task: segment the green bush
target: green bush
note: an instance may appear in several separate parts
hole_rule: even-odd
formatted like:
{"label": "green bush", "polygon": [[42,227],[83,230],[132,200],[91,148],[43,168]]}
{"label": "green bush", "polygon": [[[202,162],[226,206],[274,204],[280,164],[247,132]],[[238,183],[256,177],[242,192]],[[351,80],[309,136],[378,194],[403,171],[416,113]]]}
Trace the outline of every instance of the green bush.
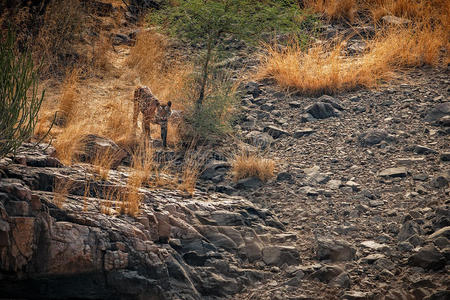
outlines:
{"label": "green bush", "polygon": [[32,136],[37,120],[38,113],[44,97],[44,91],[39,96],[38,91],[38,74],[34,66],[30,52],[26,51],[20,54],[15,48],[15,33],[10,29],[5,37],[0,40],[0,141],[0,159],[9,153],[15,153],[18,147]]}
{"label": "green bush", "polygon": [[262,33],[276,33],[289,32],[298,36],[302,30],[302,25],[307,18],[300,17],[304,12],[298,8],[297,1],[289,0],[268,0],[264,1],[256,0],[179,0],[176,5],[167,5],[161,9],[153,11],[149,16],[149,22],[160,26],[172,35],[185,40],[192,44],[200,44],[205,51],[202,60],[199,65],[201,76],[198,100],[198,105],[202,105],[207,87],[208,75],[210,71],[210,62],[216,50],[220,50],[225,38],[230,36],[249,41],[257,41]]}
{"label": "green bush", "polygon": [[234,118],[235,114],[237,100],[232,83],[229,78],[220,77],[210,78],[210,86],[202,105],[199,106],[192,102],[186,107],[185,118],[186,126],[184,132],[185,140],[191,140],[213,142],[225,135],[231,133],[232,129],[231,124]]}

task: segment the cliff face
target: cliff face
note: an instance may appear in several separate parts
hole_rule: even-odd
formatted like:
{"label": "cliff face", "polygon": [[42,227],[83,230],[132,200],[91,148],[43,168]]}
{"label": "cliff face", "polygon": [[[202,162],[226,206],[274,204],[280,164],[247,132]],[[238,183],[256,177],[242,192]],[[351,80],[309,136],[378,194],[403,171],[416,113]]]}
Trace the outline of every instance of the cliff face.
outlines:
{"label": "cliff face", "polygon": [[[0,295],[9,298],[44,299],[105,299],[197,299],[220,298],[239,292],[246,286],[265,278],[266,272],[262,270],[264,265],[295,265],[300,262],[299,253],[292,247],[279,245],[296,239],[294,235],[283,233],[283,226],[269,211],[260,209],[242,198],[216,194],[210,195],[198,193],[191,199],[185,199],[175,191],[141,189],[144,199],[141,211],[137,217],[108,214],[106,196],[109,190],[124,185],[125,172],[112,171],[111,180],[84,182],[88,171],[87,166],[64,167],[54,158],[47,154],[53,151],[40,149],[34,150],[28,149],[14,161],[4,160],[1,165],[3,176],[0,180]],[[60,208],[55,205],[54,182],[62,179],[71,182],[71,186]],[[271,246],[271,241],[276,241],[278,246]]]}

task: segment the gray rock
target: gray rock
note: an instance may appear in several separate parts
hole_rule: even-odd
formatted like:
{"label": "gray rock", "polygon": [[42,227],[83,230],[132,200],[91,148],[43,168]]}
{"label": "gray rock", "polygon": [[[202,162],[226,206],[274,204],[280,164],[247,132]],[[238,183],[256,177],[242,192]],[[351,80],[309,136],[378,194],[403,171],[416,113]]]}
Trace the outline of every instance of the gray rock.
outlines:
{"label": "gray rock", "polygon": [[442,268],[446,265],[446,260],[443,254],[439,252],[437,248],[432,245],[428,245],[423,247],[416,253],[409,257],[408,262],[410,265],[420,267],[426,269],[438,270]]}
{"label": "gray rock", "polygon": [[277,177],[277,181],[291,181],[293,178],[292,174],[288,172],[282,172],[278,173]]}
{"label": "gray rock", "polygon": [[259,147],[263,149],[265,149],[271,145],[273,143],[274,139],[272,136],[265,132],[254,131],[250,131],[245,137],[245,141],[250,144],[254,146]]}
{"label": "gray rock", "polygon": [[342,297],[343,300],[367,300],[372,298],[372,294],[368,292],[356,291],[346,291]]}
{"label": "gray rock", "polygon": [[208,180],[212,179],[218,175],[223,175],[227,173],[231,167],[231,164],[225,161],[220,161],[214,160],[210,162],[204,167],[204,171],[201,173],[200,178]]}
{"label": "gray rock", "polygon": [[262,254],[264,262],[268,265],[272,265],[281,266],[284,264],[291,265],[297,265],[301,263],[300,255],[298,251],[295,247],[285,246],[269,246],[262,249]]}
{"label": "gray rock", "polygon": [[289,133],[286,131],[278,127],[272,126],[268,126],[264,127],[263,131],[266,132],[275,139],[277,139],[283,136],[289,136]]}
{"label": "gray rock", "polygon": [[292,101],[288,103],[290,107],[295,108],[300,108],[302,105],[302,103],[298,101]]}
{"label": "gray rock", "polygon": [[236,188],[239,189],[254,189],[259,187],[263,185],[263,183],[259,178],[255,177],[248,177],[250,178],[246,178],[239,180],[236,184]]}
{"label": "gray rock", "polygon": [[446,162],[450,161],[450,152],[444,152],[440,154],[440,160]]}
{"label": "gray rock", "polygon": [[331,96],[327,95],[323,95],[317,99],[318,102],[322,102],[331,104],[335,109],[343,111],[344,109],[342,106],[342,105],[339,100]]}
{"label": "gray rock", "polygon": [[248,94],[252,94],[254,98],[258,97],[262,92],[258,83],[254,82],[249,82],[245,85],[245,89]]}
{"label": "gray rock", "polygon": [[432,109],[429,111],[425,118],[425,121],[429,122],[433,122],[437,121],[442,117],[450,115],[450,102],[445,102],[437,105]]}
{"label": "gray rock", "polygon": [[430,185],[433,187],[438,189],[445,188],[449,185],[449,181],[446,175],[444,174],[442,175],[438,175],[431,180]]}
{"label": "gray rock", "polygon": [[399,241],[403,241],[407,240],[412,236],[415,234],[420,235],[422,234],[422,230],[418,224],[414,221],[412,220],[408,220],[410,221],[407,221],[403,224],[397,237]]}
{"label": "gray rock", "polygon": [[317,119],[313,117],[310,113],[304,113],[299,116],[299,119],[301,123],[312,122],[316,121]]}
{"label": "gray rock", "polygon": [[437,154],[438,152],[428,147],[420,145],[416,145],[414,148],[414,152],[418,154]]}
{"label": "gray rock", "polygon": [[450,239],[450,226],[446,226],[436,231],[428,237],[430,238],[428,239],[434,239],[441,236],[446,237],[448,239]]}
{"label": "gray rock", "polygon": [[340,261],[344,261],[353,260],[355,257],[356,249],[352,247],[349,243],[341,240],[319,239],[316,251],[317,258],[320,260],[330,260],[334,262]]}
{"label": "gray rock", "polygon": [[350,279],[348,275],[341,267],[332,265],[326,265],[321,268],[310,275],[313,278],[315,278],[322,282],[330,284],[331,286],[335,286],[340,287],[345,289],[350,287]]}
{"label": "gray rock", "polygon": [[395,168],[391,168],[385,169],[379,172],[378,175],[378,176],[383,177],[406,177],[408,173],[407,169],[403,167],[397,167]]}
{"label": "gray rock", "polygon": [[369,131],[364,133],[359,136],[359,140],[362,146],[370,146],[375,145],[387,140],[388,138],[388,134],[386,131],[380,130],[371,130]]}
{"label": "gray rock", "polygon": [[316,132],[317,131],[311,128],[303,128],[303,129],[295,131],[293,135],[296,138],[300,138],[304,136],[310,135]]}
{"label": "gray rock", "polygon": [[305,108],[305,112],[308,113],[317,119],[325,119],[331,117],[335,117],[340,116],[338,112],[331,104],[322,102],[317,102]]}

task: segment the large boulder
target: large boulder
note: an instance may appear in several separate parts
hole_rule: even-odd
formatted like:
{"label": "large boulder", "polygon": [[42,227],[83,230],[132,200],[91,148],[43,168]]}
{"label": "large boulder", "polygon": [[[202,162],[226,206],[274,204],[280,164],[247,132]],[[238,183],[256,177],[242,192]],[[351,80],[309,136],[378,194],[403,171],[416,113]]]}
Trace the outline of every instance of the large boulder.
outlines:
{"label": "large boulder", "polygon": [[93,134],[89,134],[82,137],[80,141],[80,145],[79,160],[87,162],[91,162],[97,159],[102,159],[103,156],[107,156],[107,160],[111,160],[111,168],[116,168],[122,161],[127,155],[127,152],[120,148],[116,143],[111,140],[104,137],[98,136]]}

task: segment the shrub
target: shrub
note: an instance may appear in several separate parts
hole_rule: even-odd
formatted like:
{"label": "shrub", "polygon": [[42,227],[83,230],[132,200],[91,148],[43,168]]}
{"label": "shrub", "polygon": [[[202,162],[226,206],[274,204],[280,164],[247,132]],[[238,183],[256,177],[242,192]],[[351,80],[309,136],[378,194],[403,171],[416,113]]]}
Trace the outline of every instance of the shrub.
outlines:
{"label": "shrub", "polygon": [[[328,47],[320,45],[304,50],[295,44],[283,49],[267,45],[267,55],[262,57],[262,63],[257,73],[257,78],[273,78],[282,88],[292,88],[306,94],[316,95],[326,93],[335,93],[341,91],[351,90],[361,86],[370,87],[375,86],[379,81],[391,78],[394,72],[406,67],[414,67],[426,64],[434,66],[438,66],[442,60],[444,64],[448,61],[449,46],[448,41],[448,33],[442,27],[418,24],[405,28],[390,28],[379,32],[373,40],[367,42],[367,50],[359,56],[343,56],[343,43]],[[447,52],[440,52],[446,48]]]}
{"label": "shrub", "polygon": [[0,41],[0,67],[1,71],[0,78],[0,158],[11,152],[15,153],[18,147],[32,136],[37,121],[38,113],[44,98],[44,91],[38,95],[38,73],[34,66],[30,52],[26,51],[20,54],[15,48],[15,35],[11,28],[5,38]]}
{"label": "shrub", "polygon": [[259,155],[253,153],[243,152],[245,153],[236,154],[233,161],[232,166],[232,172],[233,178],[236,182],[240,179],[251,177],[258,177],[261,181],[266,181],[274,176],[275,162],[271,159],[264,158]]}

